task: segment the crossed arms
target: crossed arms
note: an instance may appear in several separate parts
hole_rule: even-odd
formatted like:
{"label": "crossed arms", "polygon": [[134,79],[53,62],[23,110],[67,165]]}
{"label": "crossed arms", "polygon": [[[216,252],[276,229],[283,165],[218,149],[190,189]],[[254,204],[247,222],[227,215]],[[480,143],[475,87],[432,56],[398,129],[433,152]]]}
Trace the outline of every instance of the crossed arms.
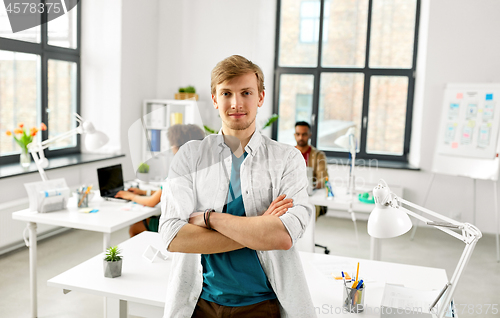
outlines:
{"label": "crossed arms", "polygon": [[191,215],[189,222],[180,229],[176,236],[171,242],[168,249],[173,252],[211,254],[231,251],[246,247],[256,250],[286,250],[292,247],[292,241],[288,232],[279,217],[287,212],[288,208],[293,206],[293,199],[285,199],[285,195],[281,195],[276,200],[272,202],[268,209],[262,216],[252,217],[241,217],[223,213],[212,213],[210,217],[210,225],[215,231],[207,229],[204,221],[203,212],[196,212]]}
{"label": "crossed arms", "polygon": [[[198,183],[205,185],[210,184],[209,180],[218,178],[219,170],[209,168],[216,166],[212,164],[202,170],[197,160],[201,155],[192,155],[191,150],[188,143],[186,147],[182,147],[175,157],[169,173],[168,183],[164,187],[162,195],[162,214],[159,231],[169,251],[187,253],[207,254],[218,253],[240,249],[246,247],[256,250],[286,250],[290,248],[305,230],[312,213],[312,206],[308,204],[306,169],[300,151],[293,149],[285,155],[279,154],[285,163],[279,173],[279,195],[261,216],[241,217],[223,213],[212,213],[210,217],[210,225],[215,231],[206,229],[202,212],[193,212],[212,207],[196,206],[202,194],[197,192]],[[204,190],[214,194],[219,190],[212,187]],[[212,201],[212,197],[204,197],[204,201]],[[197,179],[200,174],[203,179]]]}

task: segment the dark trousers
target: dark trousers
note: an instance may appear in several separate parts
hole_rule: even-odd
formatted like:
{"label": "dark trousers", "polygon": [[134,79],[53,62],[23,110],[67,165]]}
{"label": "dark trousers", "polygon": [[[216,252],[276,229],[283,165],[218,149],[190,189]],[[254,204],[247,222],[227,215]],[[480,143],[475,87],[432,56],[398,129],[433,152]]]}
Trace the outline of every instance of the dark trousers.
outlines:
{"label": "dark trousers", "polygon": [[222,306],[212,302],[207,301],[201,298],[200,297],[193,313],[192,318],[241,318],[249,317],[254,318],[280,318],[279,304],[277,299],[263,301],[249,306],[236,307]]}

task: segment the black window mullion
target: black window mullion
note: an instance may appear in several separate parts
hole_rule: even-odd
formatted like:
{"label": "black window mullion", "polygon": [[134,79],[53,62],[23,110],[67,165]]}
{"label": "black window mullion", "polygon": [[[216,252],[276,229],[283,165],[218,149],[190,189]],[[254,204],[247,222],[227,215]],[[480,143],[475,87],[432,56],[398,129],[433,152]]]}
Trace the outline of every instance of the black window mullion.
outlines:
{"label": "black window mullion", "polygon": [[364,80],[363,97],[362,112],[362,116],[361,121],[359,153],[360,157],[365,157],[367,154],[366,148],[367,142],[367,135],[369,107],[370,84],[371,76],[371,71],[369,67],[370,48],[371,32],[372,4],[373,6],[372,0],[369,0],[368,8],[367,25],[367,33],[365,53]]}
{"label": "black window mullion", "polygon": [[416,3],[415,29],[413,55],[412,72],[409,76],[408,94],[406,114],[404,148],[404,154],[406,158],[409,154],[410,148],[411,134],[414,96],[416,71],[417,56],[419,27],[419,22],[421,1],[417,0]]}
{"label": "black window mullion", "polygon": [[[48,39],[48,28],[47,24],[48,16],[46,11],[42,12],[41,22],[42,20],[41,29],[41,46],[42,50],[41,57],[41,118],[42,122],[46,124],[48,128],[46,131],[42,131],[42,140],[48,139],[49,131],[50,128],[48,124],[48,63],[47,65],[48,59],[46,52]],[[44,150],[45,156],[49,155],[48,154],[48,150]],[[43,0],[44,6],[45,8],[45,0]]]}
{"label": "black window mullion", "polygon": [[321,75],[322,55],[323,33],[324,14],[325,0],[321,0],[320,3],[319,29],[318,42],[318,48],[317,65],[314,71],[314,80],[312,106],[312,118],[310,118],[311,130],[312,134],[311,139],[311,144],[316,147],[317,143],[319,113],[320,91],[320,81]]}

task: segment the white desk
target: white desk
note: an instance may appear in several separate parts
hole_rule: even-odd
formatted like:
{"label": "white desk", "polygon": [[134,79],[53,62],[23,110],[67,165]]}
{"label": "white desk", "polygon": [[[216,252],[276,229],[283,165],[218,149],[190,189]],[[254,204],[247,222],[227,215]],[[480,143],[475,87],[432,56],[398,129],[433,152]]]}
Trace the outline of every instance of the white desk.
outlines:
{"label": "white desk", "polygon": [[103,233],[103,251],[109,246],[110,236],[112,232],[123,228],[156,214],[159,212],[159,207],[152,208],[128,203],[123,203],[106,201],[97,195],[93,199],[89,204],[89,208],[98,209],[98,213],[84,213],[78,212],[76,197],[69,198],[67,209],[59,211],[44,213],[40,213],[27,209],[12,213],[12,218],[16,220],[28,222],[29,236],[30,276],[30,282],[32,317],[37,317],[37,284],[36,286],[37,242],[36,233],[37,223],[93,231]]}
{"label": "white desk", "polygon": [[[354,228],[356,232],[356,238],[358,238],[356,219],[355,212],[367,213],[370,214],[374,207],[374,204],[368,204],[359,201],[358,194],[366,192],[371,192],[376,185],[374,184],[366,184],[364,187],[355,187],[355,192],[352,198],[346,193],[346,188],[338,188],[334,189],[335,196],[331,199],[327,199],[325,189],[315,189],[313,195],[309,197],[309,203],[320,206],[325,206],[329,209],[336,210],[345,211],[351,214],[351,218],[354,224]],[[376,260],[380,260],[381,256],[380,239],[371,238],[370,246],[371,244],[370,253],[371,259]],[[399,197],[403,197],[403,188],[398,186],[391,186],[391,190]]]}
{"label": "white desk", "polygon": [[[129,314],[148,317],[162,317],[171,260],[155,260],[152,264],[141,256],[148,245],[161,249],[163,245],[159,233],[144,232],[120,244],[124,256],[122,276],[117,278],[105,278],[103,274],[102,263],[103,254],[98,255],[67,271],[49,280],[47,285],[63,289],[64,291],[73,290],[108,297],[108,317],[125,317]],[[365,307],[378,308],[381,304],[385,283],[402,284],[410,288],[417,288],[429,290],[442,288],[447,281],[446,272],[442,269],[415,266],[319,254],[300,252],[303,266],[311,295],[319,317],[332,317],[340,315],[334,309],[342,307],[342,282],[333,280],[328,277],[330,269],[354,270],[358,260],[360,264],[360,277],[366,281]],[[366,310],[362,315],[368,317],[380,317],[380,312]]]}
{"label": "white desk", "polygon": [[[346,192],[346,188],[335,188],[334,191],[335,196],[331,199],[326,198],[326,189],[315,189],[313,195],[309,197],[309,203],[320,206],[326,206],[330,209],[336,210],[349,211],[351,201],[349,196]],[[355,212],[370,213],[374,207],[374,204],[369,204],[358,201],[358,194],[366,192],[371,192],[376,185],[377,184],[367,184],[360,188],[356,187],[355,192],[352,203],[352,210]],[[391,189],[397,196],[403,197],[403,188],[401,187],[391,185]]]}

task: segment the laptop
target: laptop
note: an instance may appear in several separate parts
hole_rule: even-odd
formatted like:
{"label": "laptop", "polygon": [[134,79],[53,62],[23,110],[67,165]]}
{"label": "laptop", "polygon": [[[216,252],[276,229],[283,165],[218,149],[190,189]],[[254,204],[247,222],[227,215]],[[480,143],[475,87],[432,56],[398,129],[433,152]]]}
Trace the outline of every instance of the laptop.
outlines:
{"label": "laptop", "polygon": [[111,166],[97,169],[98,178],[100,193],[101,197],[107,200],[116,200],[121,202],[130,201],[123,199],[114,197],[119,191],[124,190],[124,185],[122,169],[121,163],[117,165]]}

